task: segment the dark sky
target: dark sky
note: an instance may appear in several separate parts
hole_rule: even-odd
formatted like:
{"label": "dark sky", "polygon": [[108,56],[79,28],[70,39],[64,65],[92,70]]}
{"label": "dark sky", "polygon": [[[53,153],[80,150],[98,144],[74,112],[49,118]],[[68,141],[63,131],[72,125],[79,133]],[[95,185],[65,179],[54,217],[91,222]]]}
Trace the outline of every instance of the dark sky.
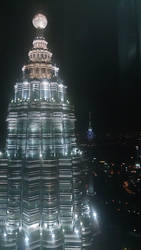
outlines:
{"label": "dark sky", "polygon": [[[1,25],[0,52],[0,136],[1,140],[0,144],[3,143],[6,129],[6,120],[8,103],[13,94],[13,88],[15,83],[21,76],[21,69],[27,59],[27,52],[31,47],[34,36],[34,30],[32,24],[32,17],[39,11],[47,15],[48,21],[48,25],[46,33],[46,37],[48,41],[48,45],[54,55],[54,60],[60,68],[60,75],[68,87],[69,95],[70,99],[75,106],[77,121],[77,127],[83,134],[86,129],[88,124],[88,112],[92,111],[92,119],[93,125],[98,134],[113,131],[132,131],[139,130],[141,126],[141,120],[139,112],[139,101],[141,88],[137,78],[129,79],[129,86],[127,81],[121,84],[119,80],[118,55],[118,40],[117,17],[117,0],[45,0],[40,1],[32,0],[27,1],[21,0],[8,1],[1,5],[1,13],[0,17]],[[129,72],[126,72],[127,77]]]}

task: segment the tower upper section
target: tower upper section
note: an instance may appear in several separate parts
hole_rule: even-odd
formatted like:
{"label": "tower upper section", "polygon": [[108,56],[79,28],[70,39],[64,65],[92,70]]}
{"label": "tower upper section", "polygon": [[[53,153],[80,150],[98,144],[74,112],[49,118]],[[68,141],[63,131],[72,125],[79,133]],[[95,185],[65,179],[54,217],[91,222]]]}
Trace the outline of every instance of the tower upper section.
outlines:
{"label": "tower upper section", "polygon": [[44,37],[43,32],[47,25],[47,17],[42,14],[36,14],[32,21],[33,25],[36,29],[36,36],[34,40],[33,39],[33,44],[32,48],[29,52],[28,55],[29,59],[29,63],[23,67],[23,75],[26,80],[26,78],[31,79],[48,79],[48,80],[52,78],[52,76],[56,75],[59,69],[55,66],[53,66],[51,61],[52,57],[52,53],[49,50],[47,46],[48,43],[47,42]]}

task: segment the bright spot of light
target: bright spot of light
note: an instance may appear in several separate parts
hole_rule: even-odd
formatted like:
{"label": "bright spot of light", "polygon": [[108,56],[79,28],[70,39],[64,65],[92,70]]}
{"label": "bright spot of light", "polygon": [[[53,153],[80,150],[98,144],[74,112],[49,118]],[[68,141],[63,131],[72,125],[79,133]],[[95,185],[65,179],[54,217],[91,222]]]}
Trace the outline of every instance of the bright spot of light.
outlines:
{"label": "bright spot of light", "polygon": [[49,84],[48,83],[48,81],[43,81],[42,83],[45,85]]}
{"label": "bright spot of light", "polygon": [[23,85],[28,85],[28,82],[26,81],[22,82],[25,84]]}
{"label": "bright spot of light", "polygon": [[93,212],[93,215],[96,219],[97,215],[96,212]]}
{"label": "bright spot of light", "polygon": [[27,235],[25,238],[25,242],[28,243],[29,241],[29,239]]}
{"label": "bright spot of light", "polygon": [[75,213],[75,219],[79,218],[78,217],[77,213],[76,215]]}
{"label": "bright spot of light", "polygon": [[8,234],[4,233],[4,237],[8,236],[6,235]]}
{"label": "bright spot of light", "polygon": [[75,230],[74,230],[77,235],[79,232],[79,231],[76,227]]}
{"label": "bright spot of light", "polygon": [[33,228],[36,228],[40,225],[37,223],[32,225]]}

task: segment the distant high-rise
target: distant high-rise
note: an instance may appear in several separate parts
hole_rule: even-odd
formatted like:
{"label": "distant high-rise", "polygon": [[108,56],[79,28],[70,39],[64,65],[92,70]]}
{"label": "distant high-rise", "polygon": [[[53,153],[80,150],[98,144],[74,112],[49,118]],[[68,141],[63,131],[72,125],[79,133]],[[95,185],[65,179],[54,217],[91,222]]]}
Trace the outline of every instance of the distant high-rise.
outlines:
{"label": "distant high-rise", "polygon": [[89,112],[89,124],[87,132],[87,138],[89,142],[92,142],[95,136],[92,126],[91,119],[91,112]]}
{"label": "distant high-rise", "polygon": [[36,36],[33,42],[33,48],[28,52],[29,62],[23,68],[23,81],[15,83],[15,92],[14,97],[9,105],[7,121],[8,125],[8,130],[6,148],[6,152],[0,155],[0,249],[3,250],[30,250],[34,249],[38,250],[53,249],[62,250],[60,249],[71,250],[90,249],[93,242],[93,236],[98,233],[98,217],[85,193],[85,182],[88,178],[88,166],[83,157],[82,153],[77,146],[75,134],[75,123],[74,108],[69,102],[66,91],[67,87],[61,82],[58,76],[58,68],[52,64],[52,53],[48,50],[47,43],[44,37],[43,32],[47,25],[47,20],[45,16],[41,14],[37,14],[33,19],[33,24],[36,29]]}
{"label": "distant high-rise", "polygon": [[134,79],[141,78],[141,73],[140,75],[141,69],[141,1],[139,0],[121,0],[117,2],[118,10],[118,49],[119,73],[120,83],[125,82],[129,80],[130,78]]}

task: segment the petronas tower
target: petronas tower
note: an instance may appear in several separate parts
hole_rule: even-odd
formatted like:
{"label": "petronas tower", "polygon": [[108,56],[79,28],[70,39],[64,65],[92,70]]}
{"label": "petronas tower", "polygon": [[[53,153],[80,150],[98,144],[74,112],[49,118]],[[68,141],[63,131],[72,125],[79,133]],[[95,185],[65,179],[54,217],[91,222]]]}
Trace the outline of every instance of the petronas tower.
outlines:
{"label": "petronas tower", "polygon": [[98,216],[91,203],[87,195],[86,188],[88,181],[88,166],[83,154],[77,145],[75,133],[75,121],[74,108],[69,102],[67,94],[67,87],[63,84],[58,76],[58,68],[52,62],[52,54],[48,49],[47,42],[44,37],[44,31],[47,25],[47,18],[41,14],[37,14],[33,19],[33,24],[36,31],[36,35],[31,49],[28,54],[28,63],[22,68],[23,74],[23,79],[15,84],[14,96],[9,105],[7,121],[7,130],[6,149],[4,153],[0,153],[0,250],[47,250],[55,249],[58,250],[84,250],[91,249],[94,237],[99,232]]}

